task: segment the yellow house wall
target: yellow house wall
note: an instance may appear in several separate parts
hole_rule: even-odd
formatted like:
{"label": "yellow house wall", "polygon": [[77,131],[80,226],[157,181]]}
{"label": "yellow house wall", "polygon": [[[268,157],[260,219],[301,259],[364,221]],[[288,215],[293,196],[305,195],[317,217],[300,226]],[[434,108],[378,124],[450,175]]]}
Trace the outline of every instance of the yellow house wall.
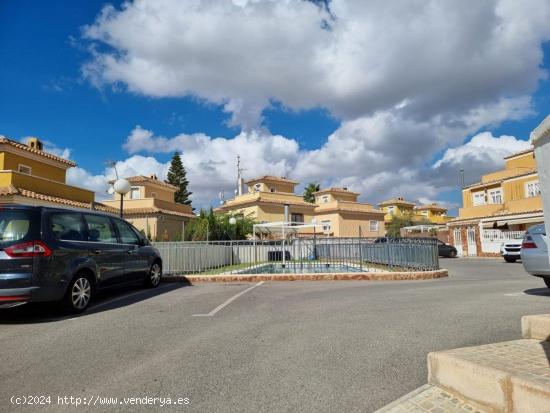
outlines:
{"label": "yellow house wall", "polygon": [[[268,205],[259,205],[259,221],[276,222],[284,220],[284,205],[272,204]],[[292,213],[300,213],[304,215],[304,223],[311,223],[311,221],[314,216],[313,208],[309,208],[301,206],[289,205],[289,221]]]}
{"label": "yellow house wall", "polygon": [[160,217],[155,216],[149,217],[128,218],[127,220],[139,230],[147,234],[147,227],[149,227],[151,238],[158,241],[168,241],[183,240],[183,235],[184,227],[186,220],[182,217],[177,217],[165,215],[161,215]]}
{"label": "yellow house wall", "polygon": [[[140,198],[153,198],[158,199],[169,202],[174,202],[174,194],[172,191],[162,188],[160,188],[154,185],[145,183],[141,183],[137,184],[131,184],[131,187],[139,187],[139,194]],[[113,194],[114,200],[120,200],[120,194],[116,193]],[[125,200],[129,199],[129,194],[125,194]],[[153,197],[153,192],[157,194]]]}
{"label": "yellow house wall", "polygon": [[[169,202],[174,202],[174,192],[147,184],[143,186],[144,197],[154,197],[154,198]],[[153,196],[153,193],[156,193],[156,196]]]}
{"label": "yellow house wall", "polygon": [[[394,216],[398,216],[400,217],[405,216],[409,216],[414,214],[414,210],[412,206],[410,207],[406,207],[402,205],[390,205],[386,206],[382,206],[382,210],[385,214],[384,219],[385,222],[391,222]],[[394,211],[393,215],[389,213],[389,207],[390,207],[392,206],[394,207]]]}
{"label": "yellow house wall", "polygon": [[42,194],[63,198],[75,201],[89,203],[94,201],[95,193],[85,189],[72,186],[62,183],[31,175],[22,174],[14,171],[0,171],[0,187],[5,187],[10,185]]}
{"label": "yellow house wall", "polygon": [[28,166],[32,168],[32,175],[48,179],[62,183],[66,183],[66,169],[58,167],[32,159],[23,157],[12,153],[4,152],[0,152],[0,170],[9,170],[18,171],[19,164]]}
{"label": "yellow house wall", "polygon": [[532,175],[528,176],[503,182],[502,186],[503,186],[505,202],[523,199],[527,197],[526,187],[526,183],[539,180],[538,175]]}
{"label": "yellow house wall", "polygon": [[278,182],[257,182],[248,186],[248,192],[251,193],[258,191],[253,187],[257,184],[261,185],[259,191],[265,192],[272,192],[271,189],[272,189],[276,192],[290,193],[294,193],[294,189],[295,185],[290,183]]}
{"label": "yellow house wall", "polygon": [[[317,204],[321,204],[340,200],[341,201],[356,202],[357,200],[357,196],[353,194],[337,193],[323,193],[325,194],[320,194],[315,196],[315,201]],[[326,202],[322,200],[324,197],[328,197]]]}
{"label": "yellow house wall", "polygon": [[[326,193],[328,194],[323,194],[315,196],[315,201],[317,204],[321,204],[333,202],[337,199],[332,195],[334,194]],[[324,197],[326,197],[327,201],[323,201]]]}
{"label": "yellow house wall", "polygon": [[[344,237],[357,237],[360,233],[365,237],[374,237],[383,236],[385,232],[384,223],[380,216],[376,215],[371,216],[367,216],[344,213],[340,213],[338,219],[338,225],[335,231],[335,236]],[[378,231],[370,231],[370,220],[378,221]],[[361,231],[358,229],[361,228]]]}
{"label": "yellow house wall", "polygon": [[522,169],[529,168],[536,168],[536,162],[534,152],[531,152],[524,155],[511,159],[505,161],[505,169],[522,168]]}
{"label": "yellow house wall", "polygon": [[[463,191],[463,203],[464,207],[459,209],[459,218],[466,218],[480,217],[490,215],[502,209],[507,209],[511,212],[542,209],[542,204],[540,196],[527,198],[526,183],[539,180],[536,174],[506,181],[501,184],[488,185],[482,188],[468,189]],[[489,204],[473,206],[473,193],[479,191],[488,191],[502,186],[503,196],[503,204]]]}

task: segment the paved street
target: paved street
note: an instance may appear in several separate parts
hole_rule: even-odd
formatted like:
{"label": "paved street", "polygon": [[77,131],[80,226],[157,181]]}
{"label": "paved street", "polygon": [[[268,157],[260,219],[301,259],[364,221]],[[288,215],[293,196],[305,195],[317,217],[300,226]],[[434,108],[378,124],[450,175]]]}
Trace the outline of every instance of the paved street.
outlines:
{"label": "paved street", "polygon": [[[61,318],[48,306],[21,307],[0,312],[0,346],[1,350],[0,393],[2,411],[18,410],[8,401],[12,395],[52,395],[51,411],[63,410],[57,403],[57,396],[99,397],[189,397],[189,405],[156,409],[162,411],[224,412],[296,411],[305,412],[371,412],[427,382],[426,355],[432,351],[520,338],[520,319],[522,315],[550,312],[550,292],[539,279],[527,275],[520,264],[507,264],[499,260],[465,259],[442,259],[441,264],[451,271],[448,279],[403,282],[282,282],[261,284],[228,302],[231,298],[256,284],[244,284],[183,286],[179,284],[165,284],[155,291],[135,290],[104,294],[91,310],[82,316]],[[118,405],[119,411],[150,411],[151,407]],[[81,406],[77,411],[111,411],[115,408]]]}

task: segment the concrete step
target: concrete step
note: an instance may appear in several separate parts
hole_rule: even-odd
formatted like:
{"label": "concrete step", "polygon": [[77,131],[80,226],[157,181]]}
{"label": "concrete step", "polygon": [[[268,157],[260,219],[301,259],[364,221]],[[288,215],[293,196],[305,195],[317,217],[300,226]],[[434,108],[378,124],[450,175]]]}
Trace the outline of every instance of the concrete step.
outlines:
{"label": "concrete step", "polygon": [[444,413],[487,413],[486,411],[479,409],[462,399],[436,386],[427,384],[419,388],[384,407],[378,410],[374,413]]}
{"label": "concrete step", "polygon": [[523,338],[529,339],[533,339],[550,341],[550,314],[542,314],[536,315],[523,316],[521,320],[522,334]]}
{"label": "concrete step", "polygon": [[550,413],[550,341],[539,341],[532,338],[431,353],[428,356],[429,384],[437,386],[477,407],[483,411],[513,413]]}

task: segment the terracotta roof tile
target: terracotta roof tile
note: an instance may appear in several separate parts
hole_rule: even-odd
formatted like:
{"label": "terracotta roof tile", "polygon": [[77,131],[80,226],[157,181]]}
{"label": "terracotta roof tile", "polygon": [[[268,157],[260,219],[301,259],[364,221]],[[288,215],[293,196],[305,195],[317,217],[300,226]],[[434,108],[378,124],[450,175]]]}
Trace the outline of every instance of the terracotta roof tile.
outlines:
{"label": "terracotta roof tile", "polygon": [[315,195],[325,193],[339,193],[353,195],[359,195],[359,193],[351,191],[345,188],[333,187],[330,188],[322,189],[313,193]]}
{"label": "terracotta roof tile", "polygon": [[412,206],[416,205],[412,202],[407,201],[400,197],[396,198],[393,198],[379,203],[380,206],[391,205],[408,205]]}
{"label": "terracotta roof tile", "polygon": [[247,184],[260,181],[263,180],[276,181],[281,182],[294,184],[298,184],[300,182],[292,180],[291,180],[285,177],[279,177],[267,175],[260,177],[251,179],[245,182]]}
{"label": "terracotta roof tile", "polygon": [[140,208],[124,209],[124,215],[127,216],[135,215],[150,214],[160,213],[169,215],[185,217],[196,218],[196,214],[185,213],[172,210],[155,207],[147,207],[145,208]]}
{"label": "terracotta roof tile", "polygon": [[511,211],[507,209],[496,211],[496,212],[492,214],[466,218],[462,218],[458,217],[450,221],[449,224],[457,222],[475,221],[476,220],[488,218],[498,218],[503,216],[518,215],[524,214],[543,213],[542,209],[529,209],[517,211]]}
{"label": "terracotta roof tile", "polygon": [[[74,201],[69,199],[37,193],[29,190],[17,188],[12,185],[0,188],[0,196],[5,196],[16,195],[33,199],[36,199],[67,206],[86,209],[92,209],[92,204],[83,202]],[[117,213],[117,209],[94,201],[93,205],[93,209],[106,212]]]}
{"label": "terracotta roof tile", "polygon": [[521,151],[514,153],[503,158],[506,159],[504,160],[515,157],[520,155],[527,154],[534,151],[534,149],[532,146],[531,148]]}
{"label": "terracotta roof tile", "polygon": [[[175,186],[158,179],[153,178],[142,175],[137,175],[139,176],[133,176],[125,178],[128,182],[132,183],[147,182],[159,185],[174,190],[175,190],[179,189]],[[112,180],[108,182],[112,185],[115,181],[116,180]]]}
{"label": "terracotta roof tile", "polygon": [[10,139],[4,136],[0,135],[0,144],[4,143],[9,145],[35,154],[41,156],[60,162],[73,167],[77,165],[76,163],[72,161],[52,154],[44,151],[33,148],[27,145]]}

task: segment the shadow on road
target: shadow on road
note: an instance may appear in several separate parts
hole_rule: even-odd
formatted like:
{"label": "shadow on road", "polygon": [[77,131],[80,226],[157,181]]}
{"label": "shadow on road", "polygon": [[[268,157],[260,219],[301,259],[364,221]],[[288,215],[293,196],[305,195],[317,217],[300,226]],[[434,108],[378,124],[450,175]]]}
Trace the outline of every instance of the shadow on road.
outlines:
{"label": "shadow on road", "polygon": [[548,288],[532,288],[534,289],[530,289],[524,290],[525,295],[526,294],[540,296],[545,296],[550,297],[550,289]]}
{"label": "shadow on road", "polygon": [[59,321],[75,317],[82,317],[127,306],[191,285],[189,283],[181,282],[167,282],[162,284],[158,288],[150,289],[145,289],[138,286],[120,287],[98,292],[90,306],[85,312],[77,315],[63,313],[59,303],[31,303],[12,308],[0,309],[0,324],[26,324],[43,323]]}

